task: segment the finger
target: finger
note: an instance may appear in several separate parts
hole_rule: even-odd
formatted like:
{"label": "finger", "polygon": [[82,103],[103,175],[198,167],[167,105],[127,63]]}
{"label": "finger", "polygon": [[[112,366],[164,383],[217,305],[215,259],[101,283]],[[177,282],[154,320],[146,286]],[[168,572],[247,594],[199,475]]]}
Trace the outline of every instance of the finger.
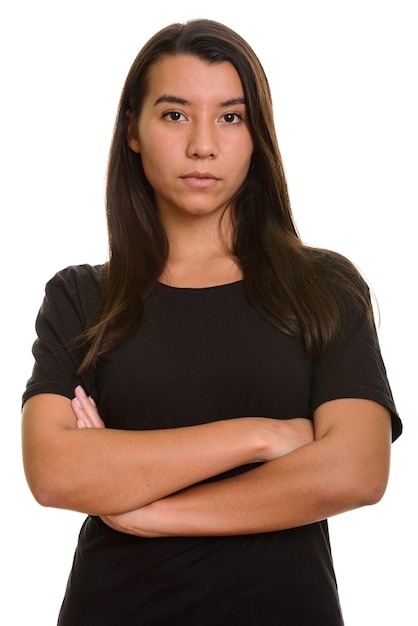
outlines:
{"label": "finger", "polygon": [[93,398],[87,396],[84,390],[80,385],[75,390],[75,398],[76,406],[78,406],[79,410],[76,414],[77,416],[86,420],[86,427],[104,428],[104,423],[100,416]]}
{"label": "finger", "polygon": [[72,407],[76,420],[76,428],[83,428],[94,427],[85,411],[82,404],[79,399],[76,397],[71,400]]}

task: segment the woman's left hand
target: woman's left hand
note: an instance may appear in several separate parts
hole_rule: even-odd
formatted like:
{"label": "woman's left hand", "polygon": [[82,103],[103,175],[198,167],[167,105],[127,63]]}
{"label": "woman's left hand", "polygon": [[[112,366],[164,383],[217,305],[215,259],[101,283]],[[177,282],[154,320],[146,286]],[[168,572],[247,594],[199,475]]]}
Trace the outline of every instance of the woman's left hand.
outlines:
{"label": "woman's left hand", "polygon": [[152,512],[162,500],[150,504],[131,512],[109,515],[105,515],[101,516],[102,521],[111,528],[116,531],[141,537],[150,538],[168,536],[171,534],[155,530],[159,525],[158,519],[153,519]]}

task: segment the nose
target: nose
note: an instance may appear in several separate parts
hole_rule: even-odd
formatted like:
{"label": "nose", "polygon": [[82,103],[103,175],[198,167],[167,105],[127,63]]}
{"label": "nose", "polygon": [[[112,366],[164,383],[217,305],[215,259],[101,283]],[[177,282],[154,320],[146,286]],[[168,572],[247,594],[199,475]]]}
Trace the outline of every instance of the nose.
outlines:
{"label": "nose", "polygon": [[192,158],[200,158],[202,159],[215,158],[218,152],[218,149],[215,129],[208,121],[200,121],[202,122],[197,122],[191,125],[187,151],[187,155]]}

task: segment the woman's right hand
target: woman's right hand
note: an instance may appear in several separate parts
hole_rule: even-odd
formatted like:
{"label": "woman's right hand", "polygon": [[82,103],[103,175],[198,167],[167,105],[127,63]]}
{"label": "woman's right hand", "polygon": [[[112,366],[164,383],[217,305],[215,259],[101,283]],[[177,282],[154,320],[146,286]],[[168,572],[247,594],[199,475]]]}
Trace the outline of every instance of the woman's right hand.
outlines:
{"label": "woman's right hand", "polygon": [[104,428],[105,425],[99,414],[96,404],[93,399],[85,393],[84,389],[79,385],[75,390],[75,396],[71,402],[73,411],[76,418],[76,425],[78,429],[85,428]]}

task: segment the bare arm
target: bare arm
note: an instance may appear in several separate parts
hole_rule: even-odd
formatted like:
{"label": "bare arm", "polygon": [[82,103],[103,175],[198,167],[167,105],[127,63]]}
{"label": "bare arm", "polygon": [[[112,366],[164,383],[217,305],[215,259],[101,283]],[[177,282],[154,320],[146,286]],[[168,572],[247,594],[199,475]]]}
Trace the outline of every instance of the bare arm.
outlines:
{"label": "bare arm", "polygon": [[239,418],[190,427],[150,431],[129,431],[104,428],[96,409],[78,388],[76,402],[55,394],[40,394],[29,399],[25,404],[22,417],[23,460],[28,483],[36,499],[43,505],[69,509],[99,515],[133,510],[213,476],[243,464],[270,460],[312,438],[307,420],[297,420],[301,425],[292,427],[287,424],[264,418]]}
{"label": "bare arm", "polygon": [[123,532],[150,537],[172,535],[214,535],[245,534],[278,530],[308,524],[359,507],[378,502],[385,491],[389,472],[391,430],[389,413],[385,408],[369,400],[344,399],[325,403],[315,413],[315,441],[237,477],[190,488],[131,513],[103,519],[112,527]]}

